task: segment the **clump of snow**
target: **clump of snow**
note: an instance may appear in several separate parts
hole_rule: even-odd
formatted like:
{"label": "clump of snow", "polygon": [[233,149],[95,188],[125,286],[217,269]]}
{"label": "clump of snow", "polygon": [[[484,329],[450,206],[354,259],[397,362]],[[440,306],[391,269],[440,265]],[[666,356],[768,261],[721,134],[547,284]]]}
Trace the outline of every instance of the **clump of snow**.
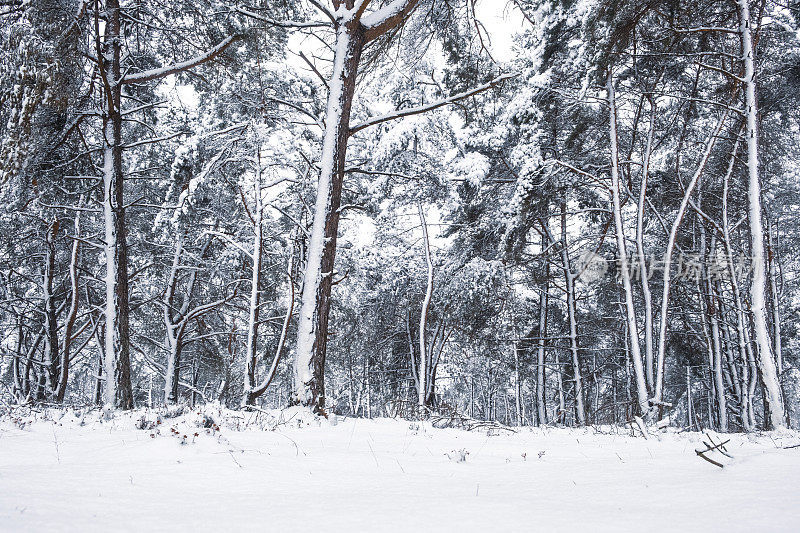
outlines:
{"label": "clump of snow", "polygon": [[489,173],[490,169],[490,163],[488,158],[484,155],[477,152],[469,152],[462,158],[456,160],[452,165],[452,178],[456,180],[465,180],[477,188],[482,183]]}

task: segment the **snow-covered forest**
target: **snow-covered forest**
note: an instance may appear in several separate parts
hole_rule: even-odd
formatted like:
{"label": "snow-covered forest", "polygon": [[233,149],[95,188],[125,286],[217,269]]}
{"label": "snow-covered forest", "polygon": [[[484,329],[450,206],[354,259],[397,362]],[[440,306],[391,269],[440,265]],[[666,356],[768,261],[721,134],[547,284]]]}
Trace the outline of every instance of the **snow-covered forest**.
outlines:
{"label": "snow-covered forest", "polygon": [[[586,456],[572,441],[594,433],[627,435],[634,456],[656,439],[678,482],[686,472],[670,455],[692,439],[704,439],[690,465],[710,472],[735,458],[730,438],[752,452],[788,448],[769,466],[785,472],[772,487],[799,473],[800,373],[800,2],[785,0],[286,0],[252,2],[123,0],[0,0],[0,439],[17,444],[0,465],[20,467],[39,445],[59,449],[59,439],[89,439],[97,427],[117,427],[119,435],[166,436],[168,424],[182,445],[206,437],[220,446],[220,430],[285,429],[295,418],[350,449],[357,423],[376,424],[386,446],[407,449],[404,438],[452,430],[482,449],[474,432],[512,439],[483,453],[498,458],[513,446],[513,461],[547,461],[542,449],[517,451],[527,435],[549,451],[568,440],[575,460]],[[310,430],[278,441],[293,458],[317,436]],[[16,500],[4,497],[0,511],[26,525]],[[445,450],[448,464],[470,463],[468,449]],[[389,461],[373,438],[366,466]],[[590,446],[615,448],[616,440],[597,437]],[[228,448],[225,467],[244,468]],[[258,448],[258,437],[248,434],[246,447]],[[322,490],[336,489],[336,475]]]}

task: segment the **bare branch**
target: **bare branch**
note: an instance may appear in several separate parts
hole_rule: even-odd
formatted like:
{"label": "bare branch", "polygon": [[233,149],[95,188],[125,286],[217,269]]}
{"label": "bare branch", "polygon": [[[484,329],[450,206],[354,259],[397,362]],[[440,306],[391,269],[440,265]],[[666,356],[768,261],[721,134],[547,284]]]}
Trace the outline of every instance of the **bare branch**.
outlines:
{"label": "bare branch", "polygon": [[696,33],[717,32],[734,34],[738,34],[740,32],[734,29],[723,27],[696,27],[694,28],[669,28],[672,32],[683,34]]}
{"label": "bare branch", "polygon": [[182,135],[188,135],[189,132],[182,131],[171,134],[155,138],[146,139],[126,144],[121,147],[124,149],[129,149],[143,145],[157,143],[168,140],[178,137]]}
{"label": "bare branch", "polygon": [[325,88],[329,90],[328,82],[325,78],[319,71],[313,63],[306,57],[302,51],[300,50],[299,55],[310,68],[319,78],[325,87]]}
{"label": "bare branch", "polygon": [[706,63],[698,62],[696,64],[701,67],[704,68],[721,73],[739,82],[743,83],[745,80],[742,78],[733,74],[727,70],[710,65]]}
{"label": "bare branch", "polygon": [[287,20],[283,21],[272,19],[237,6],[234,11],[253,19],[261,21],[271,25],[286,28],[290,28],[297,29],[304,28],[327,27],[331,25],[327,22],[317,21],[304,22],[298,21],[291,21]]}
{"label": "bare branch", "polygon": [[330,20],[332,24],[337,23],[332,13],[324,6],[316,0],[308,0],[312,5],[318,9]]}

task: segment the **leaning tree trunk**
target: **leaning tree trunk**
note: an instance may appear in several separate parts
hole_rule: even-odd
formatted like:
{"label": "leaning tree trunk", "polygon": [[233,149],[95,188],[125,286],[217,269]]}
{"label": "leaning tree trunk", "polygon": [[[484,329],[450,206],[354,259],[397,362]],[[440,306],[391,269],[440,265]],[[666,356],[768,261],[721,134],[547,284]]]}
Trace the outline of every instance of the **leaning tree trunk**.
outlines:
{"label": "leaning tree trunk", "polygon": [[749,0],[737,0],[744,72],[748,185],[748,213],[751,243],[752,261],[752,278],[750,290],[750,302],[755,334],[756,358],[764,388],[765,427],[769,429],[786,427],[786,415],[780,386],[772,353],[766,316],[766,284],[764,234],[762,219],[761,188],[759,179],[758,156],[759,147],[757,121],[758,111],[756,97],[754,46],[752,39]]}
{"label": "leaning tree trunk", "polygon": [[318,413],[324,413],[325,399],[324,374],[331,292],[339,219],[339,213],[349,131],[349,120],[359,62],[365,42],[364,32],[357,19],[340,22],[337,29],[334,64],[327,107],[320,174],[300,305],[294,373],[295,387],[292,403],[308,406]]}
{"label": "leaning tree trunk", "polygon": [[175,296],[181,257],[183,250],[183,234],[179,232],[176,242],[176,246],[167,289],[164,299],[163,306],[165,333],[165,344],[168,351],[165,373],[164,399],[166,406],[178,402],[179,392],[179,382],[182,344],[181,340],[180,323],[181,316],[175,312]]}

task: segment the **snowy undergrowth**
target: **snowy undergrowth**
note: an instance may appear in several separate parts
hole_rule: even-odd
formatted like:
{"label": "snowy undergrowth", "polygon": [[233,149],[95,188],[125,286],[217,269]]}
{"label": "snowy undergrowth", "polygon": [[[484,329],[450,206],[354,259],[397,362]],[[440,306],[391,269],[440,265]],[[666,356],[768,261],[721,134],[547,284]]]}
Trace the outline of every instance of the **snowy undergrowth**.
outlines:
{"label": "snowy undergrowth", "polygon": [[511,434],[433,428],[429,423],[387,419],[319,418],[302,409],[243,412],[212,405],[197,409],[145,410],[124,413],[95,410],[18,410],[0,419],[0,530],[43,530],[88,531],[166,529],[302,531],[312,529],[369,531],[485,531],[530,529],[548,531],[600,530],[701,531],[796,531],[799,518],[800,449],[798,432],[709,436],[717,442],[730,439],[725,454],[710,452],[725,468],[702,461],[695,453],[709,437],[700,433],[654,432],[648,440],[620,428],[523,428]]}

